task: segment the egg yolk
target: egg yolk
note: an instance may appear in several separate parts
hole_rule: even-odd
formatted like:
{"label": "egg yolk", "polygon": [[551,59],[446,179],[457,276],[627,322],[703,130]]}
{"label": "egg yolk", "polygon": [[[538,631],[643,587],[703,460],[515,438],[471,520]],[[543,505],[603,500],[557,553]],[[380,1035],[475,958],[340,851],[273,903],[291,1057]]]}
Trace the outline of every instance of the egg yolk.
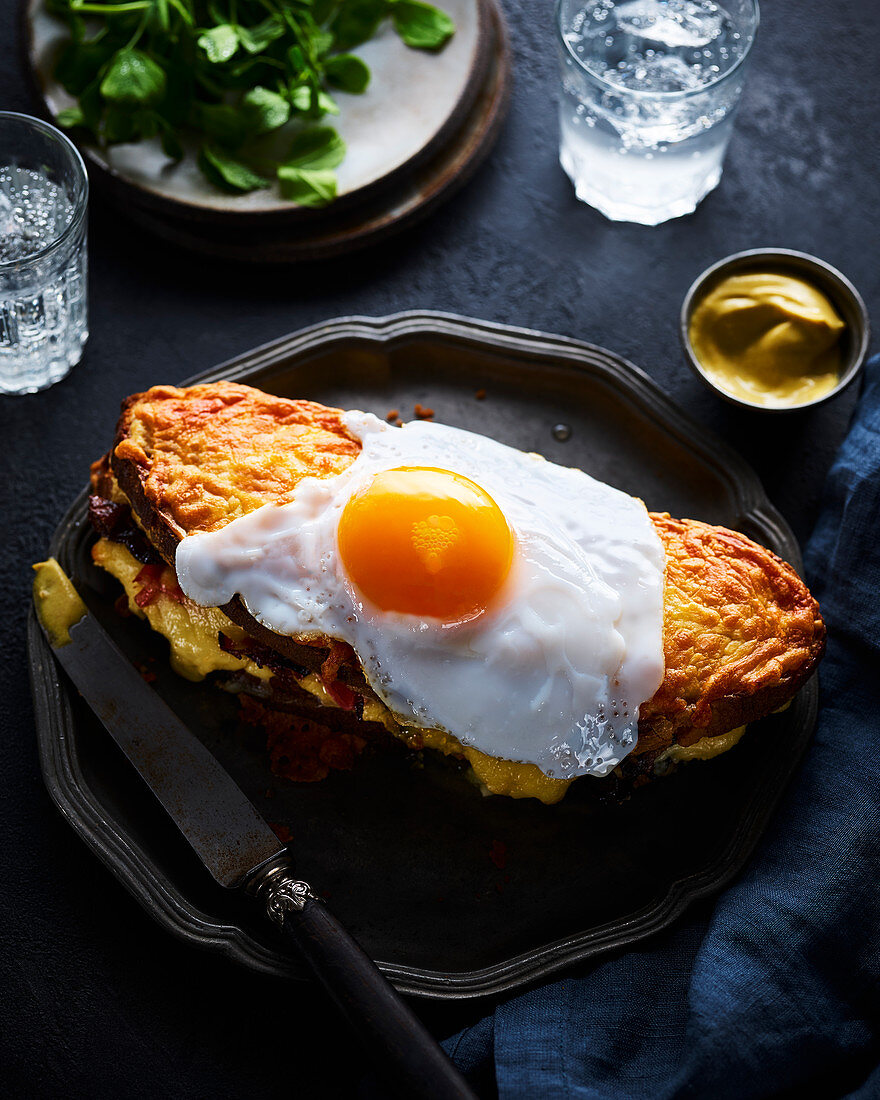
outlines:
{"label": "egg yolk", "polygon": [[503,513],[486,491],[465,476],[440,469],[405,467],[377,473],[366,487],[347,501],[338,526],[338,542],[341,559],[350,580],[366,600],[383,610],[437,618],[453,623],[477,616],[489,607],[510,571],[514,539]]}

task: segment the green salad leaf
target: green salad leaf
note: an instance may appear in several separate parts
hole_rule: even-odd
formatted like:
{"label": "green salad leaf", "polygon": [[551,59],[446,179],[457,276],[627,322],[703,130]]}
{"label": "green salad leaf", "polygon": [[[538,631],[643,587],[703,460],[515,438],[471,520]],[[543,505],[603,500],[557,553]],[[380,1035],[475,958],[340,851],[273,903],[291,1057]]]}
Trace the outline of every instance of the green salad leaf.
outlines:
{"label": "green salad leaf", "polygon": [[258,175],[245,164],[236,160],[216,146],[205,144],[199,152],[199,165],[206,177],[222,189],[237,192],[247,192],[270,186],[271,180]]}
{"label": "green salad leaf", "polygon": [[100,92],[105,100],[114,104],[141,104],[153,102],[161,96],[165,89],[166,76],[162,67],[148,55],[136,49],[128,48],[117,51],[100,83]]}
{"label": "green salad leaf", "polygon": [[310,207],[321,207],[329,204],[337,195],[337,182],[336,173],[330,169],[310,170],[281,165],[277,170],[282,196],[300,205]]}
{"label": "green salad leaf", "polygon": [[229,24],[220,24],[204,32],[197,40],[198,45],[203,49],[209,61],[215,64],[222,64],[235,55],[239,46],[239,34],[236,28]]}
{"label": "green salad leaf", "polygon": [[258,54],[264,50],[273,42],[285,34],[285,23],[278,15],[272,15],[258,24],[250,28],[239,25],[237,29],[238,38],[243,48],[250,54]]}
{"label": "green salad leaf", "polygon": [[338,47],[344,51],[359,45],[374,36],[380,23],[388,15],[389,3],[385,0],[344,0],[337,7],[329,27]]}
{"label": "green salad leaf", "polygon": [[254,134],[266,133],[279,128],[288,121],[291,111],[291,103],[282,95],[260,85],[245,93],[242,99],[242,106],[249,131]]}
{"label": "green salad leaf", "polygon": [[406,44],[414,48],[429,50],[436,50],[442,48],[454,32],[455,28],[453,21],[447,14],[420,0],[391,0],[391,15],[396,30]]}
{"label": "green salad leaf", "polygon": [[327,80],[334,86],[350,94],[359,94],[364,92],[370,81],[370,71],[367,65],[358,57],[352,54],[338,54],[327,59],[325,65]]}
{"label": "green salad leaf", "polygon": [[318,208],[332,202],[337,193],[336,171],[346,153],[345,143],[333,127],[315,124],[341,110],[331,91],[362,95],[370,84],[370,67],[351,50],[372,37],[387,21],[408,47],[428,51],[441,50],[456,28],[448,15],[422,0],[46,0],[51,13],[65,22],[70,35],[56,62],[55,76],[77,103],[57,114],[60,126],[79,129],[102,146],[157,138],[170,161],[181,161],[187,149],[198,148],[197,164],[210,183],[227,192],[244,193],[277,184],[286,200]]}
{"label": "green salad leaf", "polygon": [[323,169],[332,169],[338,166],[344,158],[346,150],[345,142],[332,127],[316,127],[301,132],[294,140],[283,163],[282,167],[312,170]]}
{"label": "green salad leaf", "polygon": [[57,116],[57,120],[62,127],[67,128],[72,128],[86,125],[86,118],[84,112],[80,106],[74,106],[76,107],[66,108],[58,112]]}

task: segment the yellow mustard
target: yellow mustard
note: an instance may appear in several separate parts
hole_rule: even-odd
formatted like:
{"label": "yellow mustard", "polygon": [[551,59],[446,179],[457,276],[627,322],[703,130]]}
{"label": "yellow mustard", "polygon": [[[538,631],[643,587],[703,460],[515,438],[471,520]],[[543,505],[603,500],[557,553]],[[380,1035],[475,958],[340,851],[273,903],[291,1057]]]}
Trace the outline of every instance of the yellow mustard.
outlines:
{"label": "yellow mustard", "polygon": [[56,559],[50,558],[34,565],[35,576],[33,590],[36,610],[41,623],[49,636],[51,645],[55,648],[71,643],[70,629],[88,612],[86,606]]}
{"label": "yellow mustard", "polygon": [[696,357],[709,378],[723,391],[741,400],[767,407],[783,407],[803,404],[827,394],[838,384],[841,368],[840,338],[847,327],[827,297],[814,286],[787,273],[766,271],[736,273],[720,281],[696,303],[689,324],[689,338]]}

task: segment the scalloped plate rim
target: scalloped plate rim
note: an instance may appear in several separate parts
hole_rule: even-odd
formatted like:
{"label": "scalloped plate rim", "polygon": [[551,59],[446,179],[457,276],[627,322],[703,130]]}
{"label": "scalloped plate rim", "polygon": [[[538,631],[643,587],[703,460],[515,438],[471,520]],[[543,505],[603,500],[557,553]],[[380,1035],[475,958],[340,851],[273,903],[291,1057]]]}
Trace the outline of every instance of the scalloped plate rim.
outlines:
{"label": "scalloped plate rim", "polygon": [[[697,453],[730,484],[747,520],[769,534],[796,568],[802,568],[798,545],[786,523],[769,501],[756,474],[732,448],[690,419],[640,368],[601,347],[568,337],[436,311],[410,310],[383,317],[350,316],[319,323],[263,345],[185,380],[184,384],[226,377],[241,380],[299,352],[355,337],[385,344],[419,335],[467,341],[528,358],[545,358],[552,350],[571,369],[591,370],[617,385],[661,426],[669,429],[680,444]],[[178,891],[116,822],[107,818],[78,768],[71,699],[31,608],[28,626],[29,659],[42,772],[49,794],[71,826],[152,916],[180,939],[217,951],[257,971],[308,981],[293,960],[264,947],[238,925],[215,920]],[[520,988],[573,965],[640,941],[673,923],[692,902],[722,889],[746,864],[810,740],[818,710],[818,687],[815,677],[800,691],[789,713],[800,730],[796,749],[776,772],[754,787],[724,850],[708,866],[671,882],[665,894],[629,916],[541,946],[478,970],[447,972],[378,961],[378,965],[403,993],[437,999],[482,997]],[[53,554],[83,522],[86,490],[74,500],[52,537]]]}

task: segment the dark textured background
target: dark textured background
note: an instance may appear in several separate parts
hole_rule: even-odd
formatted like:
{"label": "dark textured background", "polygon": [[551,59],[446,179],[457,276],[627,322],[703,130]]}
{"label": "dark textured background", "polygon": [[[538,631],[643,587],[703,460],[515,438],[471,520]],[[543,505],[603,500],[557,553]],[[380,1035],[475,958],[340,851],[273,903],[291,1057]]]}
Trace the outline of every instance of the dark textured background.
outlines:
{"label": "dark textured background", "polygon": [[[173,382],[294,329],[345,313],[378,315],[415,307],[435,308],[574,336],[607,346],[642,366],[683,406],[738,447],[760,472],[769,493],[802,540],[812,527],[823,478],[857,395],[853,391],[812,413],[765,419],[724,406],[686,368],[677,341],[677,309],[690,282],[708,263],[740,249],[774,244],[814,252],[842,269],[858,286],[876,317],[880,290],[877,166],[880,20],[873,0],[852,0],[833,9],[825,0],[764,0],[762,28],[722,183],[693,216],[653,229],[612,224],[576,201],[556,159],[555,66],[550,0],[504,0],[513,39],[515,80],[509,119],[489,160],[467,187],[422,225],[377,249],[308,269],[244,270],[187,256],[152,240],[94,202],[91,217],[91,336],[84,360],[68,379],[41,395],[0,399],[3,521],[3,661],[0,876],[0,1077],[5,1094],[20,1097],[275,1097],[351,1095],[361,1060],[321,994],[259,977],[182,945],[152,923],[66,825],[48,799],[39,776],[24,650],[24,623],[32,562],[42,556],[52,531],[111,435],[121,396],[159,381]],[[0,2],[0,109],[35,111],[23,70],[15,3]],[[486,1001],[441,1006],[419,1003],[419,1012],[438,1035],[448,1034],[485,1013]]]}

